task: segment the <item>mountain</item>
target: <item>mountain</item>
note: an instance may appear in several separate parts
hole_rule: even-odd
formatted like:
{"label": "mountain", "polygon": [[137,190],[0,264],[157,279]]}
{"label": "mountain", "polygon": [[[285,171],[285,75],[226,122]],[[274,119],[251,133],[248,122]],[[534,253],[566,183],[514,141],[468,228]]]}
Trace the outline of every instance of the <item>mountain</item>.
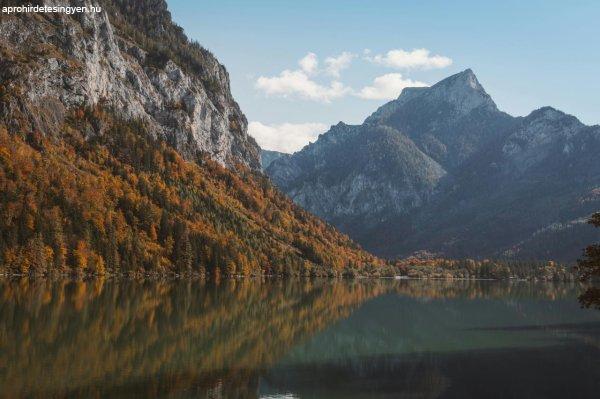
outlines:
{"label": "mountain", "polygon": [[445,173],[444,169],[434,160],[419,150],[412,140],[391,127],[380,125],[351,126],[340,123],[332,128],[315,142],[292,156],[275,160],[267,170],[274,182],[298,204],[316,214],[326,218],[343,229],[347,229],[352,223],[374,225],[387,214],[402,213],[427,201],[438,181]]}
{"label": "mountain", "polygon": [[[0,31],[0,77],[3,105],[0,116],[5,120],[10,131],[33,130],[56,132],[60,129],[68,110],[78,107],[91,107],[101,104],[103,108],[113,109],[126,118],[144,120],[153,136],[166,140],[188,159],[201,152],[229,167],[239,162],[256,170],[260,170],[259,147],[247,133],[247,120],[230,94],[228,73],[212,54],[197,44],[189,41],[180,27],[173,24],[165,0],[134,1],[126,0],[103,0],[98,3],[104,9],[102,13],[81,13],[70,16],[59,14],[20,14],[13,16],[3,16]],[[72,6],[89,6],[96,3],[89,0],[70,0]],[[44,0],[38,3],[49,5],[54,1]]]}
{"label": "mountain", "polygon": [[382,106],[359,126],[335,125],[318,139],[290,157],[273,162],[267,172],[278,186],[292,197],[295,202],[336,225],[371,251],[388,257],[403,256],[423,250],[451,257],[500,257],[573,261],[587,244],[599,237],[585,222],[586,218],[600,207],[600,127],[584,125],[574,117],[549,107],[536,110],[526,117],[513,117],[500,111],[481,85],[472,71],[468,69],[427,88],[406,88],[397,99]]}
{"label": "mountain", "polygon": [[385,263],[367,253],[335,229],[297,206],[276,189],[260,171],[259,148],[246,132],[246,119],[230,94],[227,72],[207,50],[187,40],[181,29],[172,23],[164,1],[105,0],[97,2],[70,0],[71,6],[100,5],[104,12],[95,14],[19,14],[1,17],[0,26],[0,274],[127,274],[131,275],[248,274],[338,275],[344,272],[380,273]]}
{"label": "mountain", "polygon": [[421,151],[429,156],[449,171],[455,169],[491,139],[512,128],[515,122],[508,114],[501,112],[480,84],[472,70],[468,69],[430,87],[405,89],[397,100],[387,103],[366,119],[365,124],[390,126],[401,132],[415,142]]}
{"label": "mountain", "polygon": [[261,166],[262,170],[266,170],[267,167],[275,160],[282,157],[288,156],[290,155],[282,152],[262,149],[261,152]]}

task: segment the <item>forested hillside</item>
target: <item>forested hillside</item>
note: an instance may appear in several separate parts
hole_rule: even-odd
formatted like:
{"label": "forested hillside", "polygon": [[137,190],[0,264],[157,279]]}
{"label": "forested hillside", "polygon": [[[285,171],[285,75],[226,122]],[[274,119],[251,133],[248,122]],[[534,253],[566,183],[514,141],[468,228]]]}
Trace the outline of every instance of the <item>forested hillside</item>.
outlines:
{"label": "forested hillside", "polygon": [[[21,135],[10,134],[0,124],[0,261],[4,272],[42,274],[51,272],[81,274],[125,273],[132,274],[197,274],[226,275],[275,274],[330,275],[341,274],[347,267],[367,273],[381,267],[384,263],[361,250],[350,239],[295,205],[271,185],[265,177],[240,165],[234,172],[207,158],[200,157],[195,161],[186,161],[172,147],[148,134],[143,123],[121,120],[97,108],[77,110],[68,118],[59,139],[36,133]],[[82,133],[100,125],[105,133],[86,140]]]}
{"label": "forested hillside", "polygon": [[[61,14],[15,14],[0,18],[0,270],[8,274],[65,273],[79,275],[123,274],[136,275],[340,275],[346,270],[363,273],[380,272],[383,262],[361,250],[350,239],[292,203],[260,173],[259,147],[247,132],[247,120],[231,94],[228,72],[208,50],[188,39],[181,28],[173,23],[165,1],[85,0],[85,4],[102,6],[103,13]],[[70,0],[68,5],[81,5],[79,0]]]}

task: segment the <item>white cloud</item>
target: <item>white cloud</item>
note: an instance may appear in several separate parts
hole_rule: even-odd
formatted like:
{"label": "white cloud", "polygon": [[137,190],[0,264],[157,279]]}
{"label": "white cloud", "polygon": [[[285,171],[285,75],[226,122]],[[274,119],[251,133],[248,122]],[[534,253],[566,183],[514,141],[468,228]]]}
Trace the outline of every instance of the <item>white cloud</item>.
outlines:
{"label": "white cloud", "polygon": [[317,68],[319,64],[317,55],[311,52],[298,61],[300,69],[296,70],[284,70],[279,75],[270,77],[260,76],[256,81],[255,87],[268,95],[284,97],[284,98],[297,97],[317,102],[328,103],[335,99],[343,97],[348,94],[352,93],[352,89],[346,86],[337,80],[333,80],[326,84],[321,84],[314,80],[313,75],[317,75],[324,72],[335,77],[339,77],[340,71],[348,67],[355,55],[345,52],[336,57],[329,57],[325,60],[326,68],[323,72]]}
{"label": "white cloud", "polygon": [[329,57],[325,59],[325,64],[327,65],[326,70],[327,73],[332,76],[338,78],[340,77],[340,72],[345,69],[349,67],[352,61],[356,56],[349,52],[343,52],[336,57]]}
{"label": "white cloud", "polygon": [[298,97],[318,102],[329,103],[331,100],[342,97],[352,90],[337,81],[333,81],[327,86],[322,85],[310,79],[308,75],[303,71],[297,70],[296,71],[284,70],[280,75],[272,77],[259,77],[256,83],[256,87],[268,95],[272,95],[284,97],[298,96]]}
{"label": "white cloud", "polygon": [[300,60],[299,59],[299,64],[301,68],[306,74],[310,75],[314,74],[317,70],[318,66],[318,59],[315,53],[310,52],[304,57]]}
{"label": "white cloud", "polygon": [[375,78],[372,85],[364,87],[357,93],[355,95],[361,98],[371,100],[391,100],[397,98],[403,89],[407,87],[423,87],[428,86],[427,84],[419,81],[414,81],[410,79],[404,79],[400,73],[392,73],[384,75]]}
{"label": "white cloud", "polygon": [[385,55],[378,54],[372,57],[365,57],[368,61],[389,67],[399,69],[435,69],[444,68],[452,64],[453,60],[445,56],[435,55],[431,55],[429,50],[423,48],[421,49],[415,49],[411,51],[407,51],[400,49],[389,50]]}
{"label": "white cloud", "polygon": [[[315,53],[310,52],[298,61],[300,69],[287,69],[275,76],[261,76],[256,80],[255,87],[269,96],[277,96],[287,98],[297,98],[324,103],[350,95],[365,99],[387,100],[396,98],[405,87],[417,87],[428,86],[424,83],[405,78],[400,73],[392,73],[376,77],[372,84],[357,91],[338,80],[342,71],[350,67],[353,60],[358,55],[350,52],[343,52],[335,56],[326,57],[323,68],[319,68],[319,60]],[[438,55],[431,55],[428,49],[417,49],[410,51],[399,49],[391,50],[384,54],[370,56],[370,50],[363,49],[363,58],[373,63],[400,69],[422,69],[443,68],[452,64],[451,58]],[[323,82],[325,74],[334,77],[328,82]]]}
{"label": "white cloud", "polygon": [[303,123],[297,124],[287,123],[272,125],[267,125],[257,121],[251,121],[248,126],[248,133],[256,139],[261,148],[288,153],[292,153],[300,149],[310,142],[314,141],[319,135],[327,130],[328,126],[321,123]]}

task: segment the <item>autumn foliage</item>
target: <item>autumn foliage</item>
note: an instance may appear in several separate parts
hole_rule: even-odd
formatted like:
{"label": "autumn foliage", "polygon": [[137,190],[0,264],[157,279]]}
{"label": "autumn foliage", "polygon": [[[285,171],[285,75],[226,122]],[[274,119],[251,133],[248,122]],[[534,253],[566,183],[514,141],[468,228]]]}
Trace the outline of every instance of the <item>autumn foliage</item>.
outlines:
{"label": "autumn foliage", "polygon": [[119,120],[100,110],[78,109],[68,120],[59,136],[51,137],[36,133],[21,136],[8,133],[0,124],[0,266],[5,273],[18,274],[67,273],[81,275],[123,274],[142,275],[158,274],[243,275],[269,274],[284,275],[335,275],[377,271],[384,263],[360,249],[347,237],[295,205],[271,185],[264,176],[241,167],[232,172],[198,153],[196,160],[186,161],[168,144],[149,135],[142,123]]}

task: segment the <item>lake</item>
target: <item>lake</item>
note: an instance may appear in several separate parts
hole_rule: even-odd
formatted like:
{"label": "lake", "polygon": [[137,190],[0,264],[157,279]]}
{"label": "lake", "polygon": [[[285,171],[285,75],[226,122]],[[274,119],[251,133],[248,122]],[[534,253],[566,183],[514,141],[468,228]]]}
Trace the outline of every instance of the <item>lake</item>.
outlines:
{"label": "lake", "polygon": [[236,280],[210,284],[197,281],[96,281],[0,280],[0,398],[138,397],[201,398],[563,398],[568,397],[597,398],[600,391],[600,311],[580,309],[577,298],[582,288],[575,284],[479,281],[313,280]]}

